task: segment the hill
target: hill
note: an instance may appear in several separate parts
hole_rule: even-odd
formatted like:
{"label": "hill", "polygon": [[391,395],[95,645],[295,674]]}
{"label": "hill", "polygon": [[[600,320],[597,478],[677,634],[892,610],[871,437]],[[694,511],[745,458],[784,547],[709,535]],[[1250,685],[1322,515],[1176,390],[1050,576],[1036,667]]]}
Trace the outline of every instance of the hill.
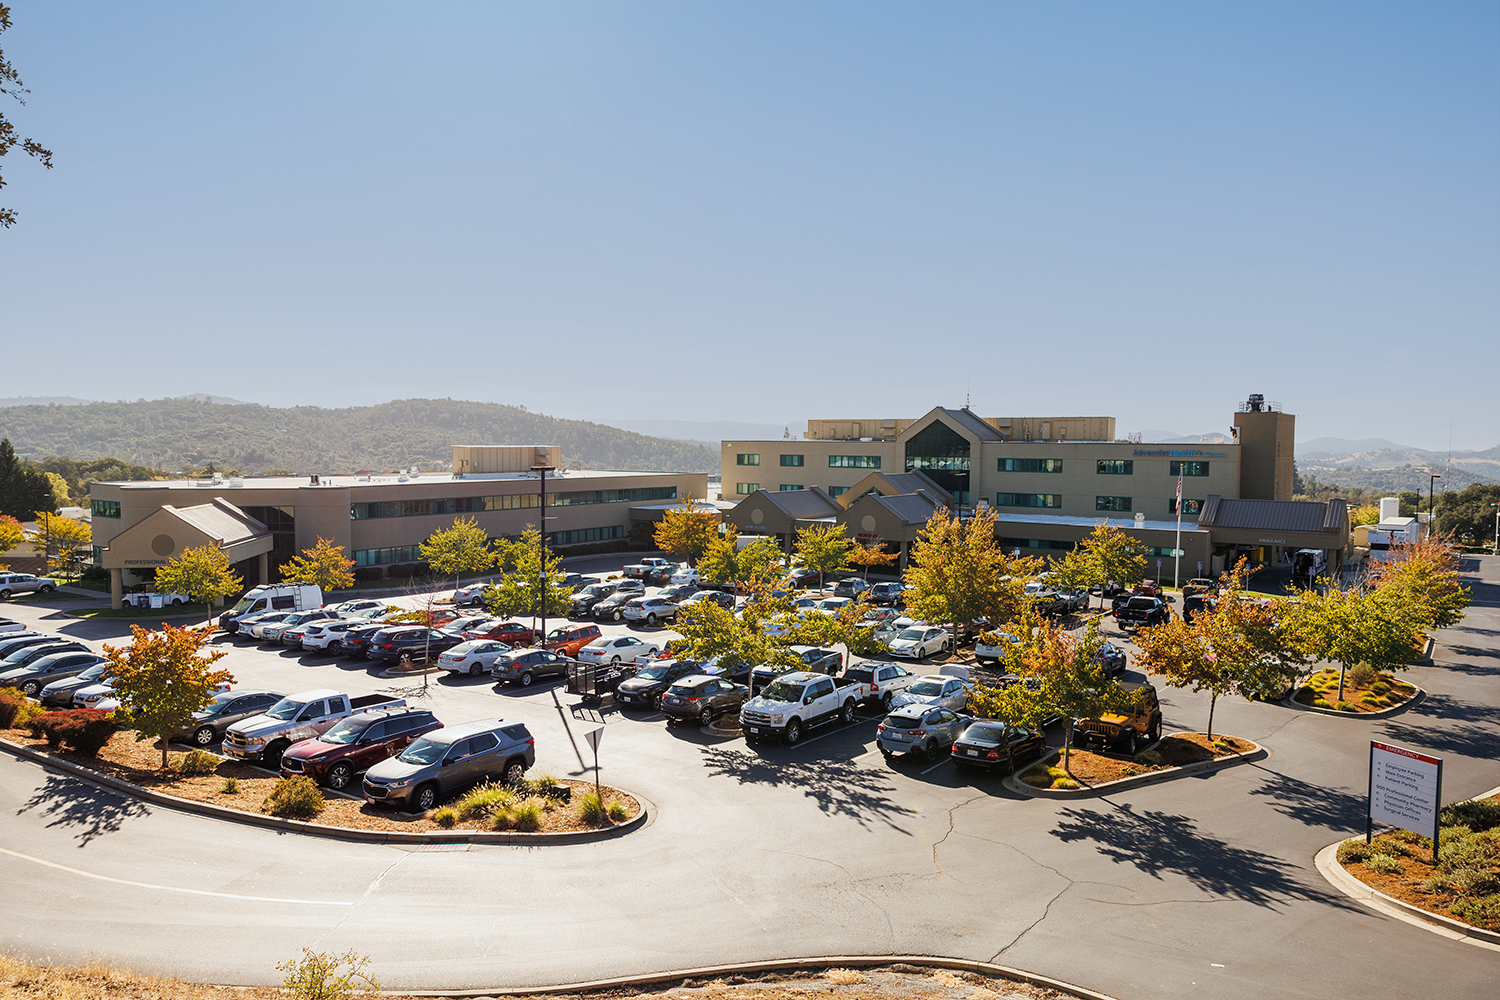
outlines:
{"label": "hill", "polygon": [[226,404],[182,398],[129,402],[93,402],[65,406],[17,405],[0,409],[0,436],[9,437],[16,451],[37,458],[54,454],[81,461],[109,457],[166,470],[196,469],[212,463],[218,468],[251,474],[270,471],[346,473],[362,469],[392,469],[414,465],[427,469],[449,469],[453,444],[557,444],[565,463],[581,462],[585,468],[687,472],[717,472],[719,455],[700,445],[647,436],[596,423],[562,419],[494,403],[416,399],[342,409],[312,407],[274,408],[256,404]]}

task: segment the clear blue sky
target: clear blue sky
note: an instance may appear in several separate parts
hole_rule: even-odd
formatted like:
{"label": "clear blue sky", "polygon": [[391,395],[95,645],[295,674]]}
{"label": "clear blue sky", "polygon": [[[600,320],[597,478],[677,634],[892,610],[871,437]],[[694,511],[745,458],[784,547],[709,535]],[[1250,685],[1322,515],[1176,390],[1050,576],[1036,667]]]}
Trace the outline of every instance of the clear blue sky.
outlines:
{"label": "clear blue sky", "polygon": [[51,173],[12,153],[0,201],[22,213],[18,227],[0,233],[0,331],[7,371],[2,394],[118,399],[206,392],[276,405],[346,406],[416,396],[494,400],[568,417],[775,421],[812,417],[913,415],[970,397],[981,414],[1116,414],[1120,429],[1225,430],[1235,402],[1260,391],[1299,415],[1298,436],[1379,437],[1434,448],[1500,444],[1495,411],[1500,294],[1500,4],[1486,3],[442,3],[125,4],[14,0],[14,26],[0,41],[33,94],[6,114],[57,153]]}

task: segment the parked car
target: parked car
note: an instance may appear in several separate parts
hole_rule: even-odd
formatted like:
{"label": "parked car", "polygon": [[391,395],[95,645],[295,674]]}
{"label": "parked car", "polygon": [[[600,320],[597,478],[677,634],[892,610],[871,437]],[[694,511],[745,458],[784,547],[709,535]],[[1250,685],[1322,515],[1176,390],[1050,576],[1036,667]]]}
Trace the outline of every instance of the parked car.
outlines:
{"label": "parked car", "polygon": [[626,578],[640,578],[655,570],[666,568],[676,569],[676,564],[663,557],[647,557],[635,564],[630,564],[623,567],[622,572]]}
{"label": "parked car", "polygon": [[526,647],[535,643],[539,638],[535,629],[515,621],[506,621],[484,628],[480,627],[472,628],[465,634],[467,638],[482,638],[500,641],[514,648]]}
{"label": "parked car", "polygon": [[808,728],[828,721],[853,722],[858,692],[853,684],[841,684],[833,678],[819,674],[796,672],[778,677],[759,695],[745,702],[740,714],[741,725],[748,743],[763,737],[780,738],[788,744],[796,744]]}
{"label": "parked car", "polygon": [[464,586],[455,590],[452,601],[455,606],[477,606],[485,603],[486,592],[494,585],[486,580]]}
{"label": "parked car", "polygon": [[1136,595],[1165,598],[1163,589],[1158,582],[1150,580],[1146,580],[1137,584],[1133,587],[1131,592]]}
{"label": "parked car", "polygon": [[542,647],[564,657],[575,658],[581,649],[600,637],[602,633],[598,625],[593,624],[579,625],[570,625],[555,629],[549,633]]}
{"label": "parked car", "polygon": [[815,607],[816,612],[832,617],[837,616],[843,608],[853,603],[853,599],[845,597],[832,597],[818,601]]}
{"label": "parked car", "polygon": [[8,599],[17,594],[34,592],[44,594],[54,591],[57,585],[55,580],[24,573],[0,572],[0,600]]}
{"label": "parked car", "polygon": [[1125,651],[1111,642],[1107,641],[1100,646],[1095,655],[1096,659],[1103,664],[1106,677],[1118,677],[1126,672],[1128,664],[1128,659]]}
{"label": "parked car", "polygon": [[191,596],[180,593],[156,593],[152,584],[140,584],[130,593],[122,596],[122,606],[140,609],[177,607],[189,603]]}
{"label": "parked car", "polygon": [[268,691],[240,689],[220,692],[203,708],[193,714],[190,724],[170,738],[187,742],[197,747],[209,747],[221,741],[228,727],[239,721],[261,715],[284,698],[282,694]]}
{"label": "parked car", "polygon": [[693,661],[667,659],[649,663],[637,671],[634,676],[619,681],[615,690],[616,703],[622,705],[643,705],[659,707],[661,699],[673,682],[688,676],[702,673],[701,665]]}
{"label": "parked car", "polygon": [[998,663],[1008,652],[1010,648],[1018,644],[1020,640],[1012,634],[1003,632],[989,632],[980,636],[974,647],[974,654],[976,662],[982,665],[988,663]]}
{"label": "parked car", "polygon": [[591,580],[582,574],[575,572],[566,572],[558,582],[559,587],[570,592],[575,592]]}
{"label": "parked car", "polygon": [[1192,596],[1202,594],[1218,594],[1219,586],[1216,580],[1208,578],[1192,578],[1185,582],[1180,590],[1184,599]]}
{"label": "parked car", "polygon": [[577,657],[580,662],[611,663],[633,662],[638,664],[656,657],[661,647],[655,643],[647,643],[634,636],[602,636],[580,650]]}
{"label": "parked car", "polygon": [[692,567],[681,567],[672,574],[669,579],[669,583],[676,585],[691,584],[695,585],[699,583],[699,574],[697,569]]}
{"label": "parked car", "polygon": [[291,612],[322,607],[324,602],[321,590],[316,584],[279,584],[254,587],[248,591],[233,606],[218,617],[218,624],[221,629],[232,634],[238,631],[241,623],[245,618],[269,612]]}
{"label": "parked car", "polygon": [[367,653],[370,658],[394,663],[405,664],[435,657],[462,641],[462,636],[439,629],[418,626],[398,626],[384,629],[372,637]]}
{"label": "parked car", "polygon": [[616,592],[618,581],[600,581],[583,587],[574,594],[571,604],[570,617],[584,617],[590,613],[595,604]]}
{"label": "parked car", "polygon": [[262,639],[273,644],[283,644],[300,648],[301,636],[305,630],[304,626],[321,621],[333,620],[338,617],[334,612],[323,609],[294,613],[279,623],[262,630]]}
{"label": "parked car", "polygon": [[77,674],[52,681],[41,688],[38,699],[42,706],[55,709],[65,709],[72,706],[74,694],[83,689],[106,680],[111,666],[108,661],[96,664]]}
{"label": "parked car", "polygon": [[803,589],[818,584],[821,574],[817,571],[802,567],[798,567],[791,570],[787,576],[788,583],[795,589]]}
{"label": "parked car", "polygon": [[700,589],[697,583],[671,585],[663,588],[656,596],[679,604],[698,592]]}
{"label": "parked car", "polygon": [[636,599],[639,595],[627,592],[617,591],[594,604],[590,614],[598,621],[613,621],[617,622],[623,620],[626,606],[631,600]]}
{"label": "parked car", "polygon": [[374,599],[354,599],[326,606],[328,610],[332,611],[341,616],[346,617],[372,612],[381,613],[391,610],[391,606],[380,600]]}
{"label": "parked car", "polygon": [[89,648],[84,644],[75,640],[63,639],[57,639],[17,648],[0,663],[0,673],[24,667],[43,657],[59,653],[76,652],[90,652]]}
{"label": "parked car", "polygon": [[788,648],[803,662],[800,666],[765,664],[753,667],[750,677],[751,693],[757,693],[781,675],[799,671],[813,672],[831,676],[839,675],[843,665],[843,655],[835,650],[805,645],[793,645]]}
{"label": "parked car", "polygon": [[951,750],[955,766],[985,769],[1002,769],[1007,773],[1013,773],[1019,764],[1038,759],[1047,751],[1043,734],[1039,730],[1022,728],[1000,720],[975,720],[955,741]]}
{"label": "parked car", "polygon": [[943,667],[940,674],[920,677],[892,698],[892,710],[908,705],[919,704],[947,708],[955,712],[961,712],[966,708],[968,673],[967,667]]}
{"label": "parked car", "polygon": [[493,616],[486,614],[460,616],[443,624],[443,628],[447,631],[461,634],[467,637],[470,630],[484,627],[495,621]]}
{"label": "parked car", "polygon": [[1155,626],[1166,622],[1169,614],[1168,605],[1160,597],[1138,596],[1131,596],[1115,609],[1114,616],[1121,629],[1127,631],[1137,628]]}
{"label": "parked car", "polygon": [[28,626],[24,623],[10,618],[0,617],[0,636],[10,633],[13,633],[27,630]]}
{"label": "parked car", "polygon": [[466,723],[432,731],[418,738],[401,753],[375,764],[366,772],[362,785],[366,800],[372,804],[398,806],[421,812],[432,808],[446,797],[489,778],[501,778],[511,785],[519,784],[535,761],[535,740],[523,723],[497,719]]}
{"label": "parked car", "polygon": [[928,762],[935,762],[943,752],[950,749],[972,720],[949,709],[922,704],[912,704],[893,709],[877,727],[877,745],[887,759],[898,753],[909,753],[920,756]]}
{"label": "parked car", "polygon": [[703,589],[696,592],[681,602],[680,607],[685,608],[696,603],[712,603],[732,612],[736,606],[736,599],[734,595],[723,591]]}
{"label": "parked car", "polygon": [[888,643],[891,655],[904,658],[917,659],[928,658],[936,653],[951,651],[954,647],[953,639],[947,630],[931,626],[914,625],[902,631]]}
{"label": "parked car", "polygon": [[850,598],[855,598],[869,590],[870,586],[865,580],[856,577],[841,580],[836,583],[832,591],[835,597]]}
{"label": "parked car", "polygon": [[663,695],[659,706],[670,725],[677,721],[693,721],[707,725],[720,716],[738,713],[740,706],[749,698],[749,688],[718,677],[703,674],[684,677],[672,683]]}
{"label": "parked car", "polygon": [[0,659],[8,657],[16,651],[24,647],[47,643],[72,641],[69,637],[50,633],[35,632],[27,630],[22,632],[12,632],[0,636]]}
{"label": "parked car", "polygon": [[872,604],[878,606],[899,608],[904,606],[904,584],[897,582],[882,582],[872,585],[866,594],[867,600]]}
{"label": "parked car", "polygon": [[1077,614],[1087,610],[1089,603],[1089,592],[1085,589],[1062,589],[1057,592],[1060,599],[1064,604],[1066,613]]}
{"label": "parked car", "polygon": [[1162,714],[1154,686],[1149,683],[1122,686],[1136,694],[1136,699],[1129,708],[1117,713],[1103,713],[1098,719],[1075,720],[1074,732],[1084,746],[1101,745],[1114,752],[1122,752],[1134,756],[1161,738]]}
{"label": "parked car", "polygon": [[491,668],[491,675],[497,683],[507,682],[516,683],[523,687],[528,687],[538,678],[566,675],[569,660],[553,652],[537,648],[527,648],[504,653],[494,659]]}
{"label": "parked car", "polygon": [[0,674],[0,687],[17,687],[28,696],[36,696],[44,685],[58,679],[75,675],[97,664],[107,662],[103,656],[87,651],[65,651],[41,656],[26,665],[10,669]]}
{"label": "parked car", "polygon": [[329,689],[314,689],[282,698],[260,714],[248,717],[229,725],[224,736],[222,750],[225,755],[241,760],[255,761],[270,769],[278,769],[281,756],[291,744],[320,735],[348,716],[367,710],[405,707],[405,700],[377,694],[352,698],[345,693]]}
{"label": "parked car", "polygon": [[859,685],[864,704],[878,706],[887,712],[895,695],[903,691],[919,678],[899,664],[876,661],[865,661],[846,668],[841,674],[842,680]]}
{"label": "parked car", "polygon": [[345,643],[350,633],[369,624],[366,619],[356,618],[334,619],[308,623],[300,638],[301,648],[305,650],[321,650],[331,655],[338,655],[343,652]]}
{"label": "parked car", "polygon": [[249,616],[239,621],[235,635],[243,635],[255,640],[263,640],[264,630],[279,625],[292,616],[296,612],[288,611],[282,612],[268,612],[253,616]]}
{"label": "parked car", "polygon": [[1196,619],[1200,614],[1211,611],[1217,607],[1218,597],[1211,593],[1200,592],[1184,597],[1182,614],[1185,620],[1190,623]]}
{"label": "parked car", "polygon": [[489,673],[496,658],[512,651],[512,647],[496,640],[477,639],[462,642],[441,653],[437,660],[437,665],[450,673],[476,677]]}
{"label": "parked car", "polygon": [[392,627],[388,622],[369,622],[355,625],[346,632],[342,641],[342,652],[352,658],[364,659],[369,657],[369,644],[375,636]]}
{"label": "parked car", "polygon": [[624,608],[624,616],[627,621],[642,622],[648,626],[653,627],[663,622],[676,620],[679,607],[670,600],[659,596],[634,598],[627,602]]}
{"label": "parked car", "polygon": [[282,755],[280,771],[283,777],[305,776],[334,790],[343,790],[353,783],[356,775],[366,771],[372,766],[405,750],[416,739],[443,726],[427,709],[401,708],[362,712],[346,718],[320,736],[294,744]]}
{"label": "parked car", "polygon": [[645,586],[664,586],[670,584],[673,576],[677,573],[677,566],[668,566],[658,567],[644,574],[638,578]]}

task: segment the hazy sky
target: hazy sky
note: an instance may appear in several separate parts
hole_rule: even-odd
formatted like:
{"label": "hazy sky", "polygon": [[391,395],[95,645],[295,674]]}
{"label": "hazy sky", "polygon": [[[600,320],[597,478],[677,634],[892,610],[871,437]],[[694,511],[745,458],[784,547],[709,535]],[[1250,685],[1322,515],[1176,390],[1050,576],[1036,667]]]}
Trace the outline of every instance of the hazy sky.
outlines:
{"label": "hazy sky", "polygon": [[1441,449],[1494,446],[1500,269],[1500,3],[568,3],[101,3],[13,0],[14,27],[0,43],[34,93],[5,113],[57,155],[50,173],[13,151],[0,201],[22,215],[0,238],[0,333],[7,373],[1,394],[118,399],[206,392],[276,405],[348,406],[416,395],[493,400],[569,417],[768,421],[912,415],[966,398],[984,415],[1117,415],[1120,429],[1226,430],[1234,403],[1257,391],[1298,414],[1298,438],[1375,436]]}

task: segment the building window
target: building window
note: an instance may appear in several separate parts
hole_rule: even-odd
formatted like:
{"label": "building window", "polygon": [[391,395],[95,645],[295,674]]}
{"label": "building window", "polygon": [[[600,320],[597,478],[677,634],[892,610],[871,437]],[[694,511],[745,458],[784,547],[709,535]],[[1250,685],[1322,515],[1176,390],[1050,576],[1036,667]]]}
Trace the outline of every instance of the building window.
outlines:
{"label": "building window", "polygon": [[1133,475],[1133,460],[1098,460],[1096,474]]}
{"label": "building window", "polygon": [[749,495],[757,492],[760,488],[759,483],[745,483],[741,482],[736,484],[736,493],[740,495]]}
{"label": "building window", "polygon": [[620,524],[602,527],[556,531],[549,534],[548,543],[555,546],[563,546],[619,539],[624,537],[625,529]]}
{"label": "building window", "polygon": [[904,471],[921,471],[938,485],[952,494],[959,504],[967,505],[971,502],[970,491],[971,445],[967,439],[941,421],[933,421],[906,441]]}
{"label": "building window", "polygon": [[781,454],[780,457],[780,465],[783,467],[804,467],[804,455]]}
{"label": "building window", "polygon": [[1210,462],[1205,461],[1170,461],[1170,475],[1175,476],[1181,475],[1185,477],[1204,477],[1209,475]]}
{"label": "building window", "polygon": [[294,506],[247,506],[243,508],[244,513],[266,525],[273,537],[273,553],[296,553]]}
{"label": "building window", "polygon": [[831,497],[837,497],[849,491],[850,487],[847,486],[830,486],[827,489]]}
{"label": "building window", "polygon": [[100,517],[121,518],[121,504],[117,501],[99,500],[95,499],[90,501],[91,512],[92,516]]}
{"label": "building window", "polygon": [[354,550],[353,558],[357,566],[372,566],[406,562],[413,562],[421,560],[420,547],[416,545],[359,550]]}
{"label": "building window", "polygon": [[742,453],[737,453],[736,460],[736,464],[740,466],[758,466],[760,463],[760,455],[757,453]]}
{"label": "building window", "polygon": [[1053,508],[1058,508],[1062,506],[1062,495],[1054,494],[1012,493],[996,493],[996,505],[1010,507]]}
{"label": "building window", "polygon": [[[440,515],[533,508],[541,506],[540,493],[529,492],[494,496],[398,501],[366,502],[351,504],[351,518],[357,520],[392,517]],[[566,506],[626,502],[630,503],[678,499],[677,486],[605,490],[577,491],[548,494],[547,506]]]}
{"label": "building window", "polygon": [[829,468],[881,469],[881,456],[841,455],[829,455]]}
{"label": "building window", "polygon": [[1132,498],[1117,496],[1096,496],[1096,511],[1109,511],[1130,512],[1132,508]]}
{"label": "building window", "polygon": [[94,545],[96,546],[92,546],[92,560],[95,565],[99,565],[102,561],[102,546]]}
{"label": "building window", "polygon": [[1020,549],[1070,550],[1075,547],[1076,543],[1067,541],[1002,537],[999,541],[1000,547],[1005,550]]}
{"label": "building window", "polygon": [[1006,472],[1051,473],[1061,473],[1063,469],[1063,460],[1048,458],[1002,458],[997,460],[997,471]]}
{"label": "building window", "polygon": [[1167,558],[1186,557],[1186,551],[1169,547],[1146,547],[1145,552],[1147,557]]}
{"label": "building window", "polygon": [[788,484],[781,484],[778,489],[783,492],[792,491],[800,491],[805,489],[804,485]]}
{"label": "building window", "polygon": [[482,497],[482,510],[491,511],[537,507],[541,506],[541,496],[536,493],[527,493]]}
{"label": "building window", "polygon": [[[1203,501],[1200,499],[1195,499],[1183,498],[1183,516],[1196,517],[1201,513]],[[1170,515],[1175,516],[1177,513],[1177,499],[1174,497],[1169,500]]]}

